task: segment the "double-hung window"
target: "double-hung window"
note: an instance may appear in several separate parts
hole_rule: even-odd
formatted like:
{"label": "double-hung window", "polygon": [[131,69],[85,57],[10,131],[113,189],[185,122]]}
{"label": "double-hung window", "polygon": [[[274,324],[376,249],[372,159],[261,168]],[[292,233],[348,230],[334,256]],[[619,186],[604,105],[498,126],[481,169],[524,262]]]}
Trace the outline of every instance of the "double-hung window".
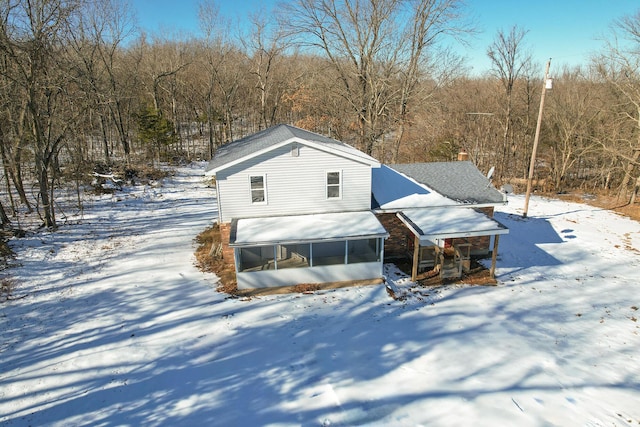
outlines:
{"label": "double-hung window", "polygon": [[337,198],[341,197],[341,171],[332,171],[326,173],[326,195],[328,199]]}
{"label": "double-hung window", "polygon": [[266,203],[266,175],[256,175],[254,176],[250,176],[250,185],[251,199],[251,203],[254,204]]}

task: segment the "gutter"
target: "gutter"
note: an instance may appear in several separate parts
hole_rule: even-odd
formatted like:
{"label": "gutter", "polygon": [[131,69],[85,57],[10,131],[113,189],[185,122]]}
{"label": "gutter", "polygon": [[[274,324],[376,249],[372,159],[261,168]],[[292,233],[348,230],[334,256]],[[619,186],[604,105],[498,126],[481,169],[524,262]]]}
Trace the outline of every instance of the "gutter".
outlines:
{"label": "gutter", "polygon": [[[231,237],[230,240],[229,246],[235,248],[278,245],[297,244],[322,243],[325,242],[338,242],[354,240],[360,240],[378,238],[382,238],[387,239],[390,235],[387,233],[383,234],[368,235],[354,236],[349,236],[321,239],[323,238],[317,238],[305,240],[288,240],[266,241],[245,242],[239,243],[231,242]],[[232,225],[231,236],[235,239],[235,230]]]}

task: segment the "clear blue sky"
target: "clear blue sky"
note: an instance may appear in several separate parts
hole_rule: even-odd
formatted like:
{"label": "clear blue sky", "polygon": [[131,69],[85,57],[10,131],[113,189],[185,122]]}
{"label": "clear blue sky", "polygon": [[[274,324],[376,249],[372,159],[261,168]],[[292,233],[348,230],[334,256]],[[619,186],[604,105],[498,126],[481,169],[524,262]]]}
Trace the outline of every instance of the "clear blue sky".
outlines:
{"label": "clear blue sky", "polygon": [[[467,11],[482,32],[471,43],[471,48],[460,48],[460,53],[468,57],[475,73],[482,73],[491,67],[485,52],[500,29],[508,31],[514,24],[529,31],[524,42],[530,47],[534,59],[544,73],[544,65],[548,59],[552,58],[551,74],[565,64],[574,65],[585,63],[591,54],[603,45],[598,39],[609,33],[609,27],[613,20],[640,11],[640,1],[636,0],[467,0]],[[198,34],[197,12],[199,0],[132,0],[141,27],[150,33],[180,32]],[[239,22],[246,21],[248,14],[263,7],[267,11],[276,4],[278,0],[216,0],[222,15]]]}

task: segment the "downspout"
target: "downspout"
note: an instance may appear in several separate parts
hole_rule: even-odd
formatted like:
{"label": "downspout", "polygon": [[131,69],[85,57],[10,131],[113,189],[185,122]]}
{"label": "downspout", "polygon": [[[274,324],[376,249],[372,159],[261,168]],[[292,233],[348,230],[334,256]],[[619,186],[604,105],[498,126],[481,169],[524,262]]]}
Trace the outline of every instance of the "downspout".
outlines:
{"label": "downspout", "polygon": [[216,199],[218,210],[218,224],[222,223],[222,210],[220,194],[219,185],[217,179],[216,180]]}

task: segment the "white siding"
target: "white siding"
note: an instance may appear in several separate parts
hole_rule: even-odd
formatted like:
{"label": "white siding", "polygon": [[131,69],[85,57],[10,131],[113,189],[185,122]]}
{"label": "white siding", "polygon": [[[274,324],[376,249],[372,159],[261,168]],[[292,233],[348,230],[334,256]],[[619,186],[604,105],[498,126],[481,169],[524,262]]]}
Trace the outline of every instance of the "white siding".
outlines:
{"label": "white siding", "polygon": [[339,282],[360,280],[379,279],[383,277],[383,266],[382,262],[372,262],[368,263],[348,264],[305,268],[293,268],[289,269],[236,273],[238,289],[266,288],[270,287],[289,286],[299,285],[298,284]]}
{"label": "white siding", "polygon": [[[216,178],[219,193],[221,210],[220,217],[222,222],[227,222],[234,218],[241,218],[367,210],[371,209],[371,166],[329,153],[299,143],[299,156],[292,156],[290,144],[251,159],[217,173]],[[249,177],[253,175],[266,175],[267,204],[251,204]],[[338,199],[326,199],[326,173],[330,171],[340,171],[342,175],[342,197]]]}

